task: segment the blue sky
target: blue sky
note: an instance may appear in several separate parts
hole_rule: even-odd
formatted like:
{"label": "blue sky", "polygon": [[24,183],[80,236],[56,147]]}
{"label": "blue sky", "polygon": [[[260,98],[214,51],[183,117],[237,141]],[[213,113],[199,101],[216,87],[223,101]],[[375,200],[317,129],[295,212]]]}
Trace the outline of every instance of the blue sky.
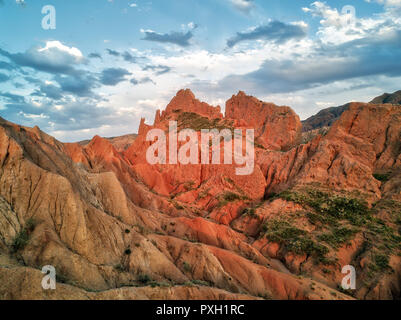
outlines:
{"label": "blue sky", "polygon": [[[151,122],[156,109],[162,109],[180,88],[191,88],[197,97],[211,104],[224,106],[225,101],[241,89],[263,100],[291,106],[303,119],[326,107],[339,105],[352,100],[367,101],[384,92],[391,92],[401,89],[401,0],[338,0],[332,1],[274,0],[5,0],[0,0],[0,115],[10,121],[29,126],[38,125],[45,131],[66,142],[89,138],[96,134],[111,136],[136,132],[141,115]],[[56,30],[42,29],[42,8],[46,5],[53,5],[56,10]],[[341,11],[346,5],[355,7],[355,19]]]}

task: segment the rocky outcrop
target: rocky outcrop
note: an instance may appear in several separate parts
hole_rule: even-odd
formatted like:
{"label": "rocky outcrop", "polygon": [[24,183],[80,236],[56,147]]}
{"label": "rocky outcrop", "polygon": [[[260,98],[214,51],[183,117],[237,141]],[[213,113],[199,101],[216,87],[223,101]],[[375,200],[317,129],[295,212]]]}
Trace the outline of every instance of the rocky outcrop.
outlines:
{"label": "rocky outcrop", "polygon": [[[202,128],[207,129],[233,129],[232,123],[222,116],[219,108],[213,107],[196,99],[191,91],[187,89],[178,92],[161,115],[157,116],[153,127],[141,121],[140,131],[137,138],[124,154],[125,158],[132,164],[132,168],[144,183],[157,193],[164,196],[177,196],[178,201],[193,203],[201,194],[203,204],[213,201],[215,205],[219,203],[215,199],[226,192],[235,192],[242,196],[255,200],[263,198],[265,187],[265,179],[258,167],[254,169],[250,176],[237,176],[234,165],[204,165],[200,164],[183,165],[179,164],[155,165],[148,165],[146,158],[146,151],[152,142],[146,141],[147,131],[153,128],[161,129],[168,133],[169,122],[174,120],[178,122],[179,129],[190,128],[198,131]],[[166,137],[167,149],[170,144],[168,134]],[[178,149],[184,144],[180,142]]]}
{"label": "rocky outcrop", "polygon": [[271,103],[266,103],[261,101],[254,97],[248,96],[243,92],[240,91],[237,95],[228,100],[226,104],[226,117],[230,119],[243,120],[249,127],[254,128],[256,141],[264,147],[271,150],[287,150],[300,143],[302,126],[298,115],[289,107],[279,107]]}
{"label": "rocky outcrop", "polygon": [[331,128],[325,136],[318,135],[311,141],[295,148],[285,153],[269,152],[259,152],[258,163],[267,179],[267,192],[274,192],[281,191],[296,185],[306,185],[312,183],[319,183],[334,190],[358,191],[365,194],[373,200],[381,198],[380,183],[373,175],[377,172],[384,172],[400,169],[400,164],[401,111],[399,107],[388,105],[377,105],[358,103],[350,103],[349,108]]}
{"label": "rocky outcrop", "polygon": [[[192,92],[190,89],[186,89],[178,91],[176,95],[167,106],[165,111],[161,115],[162,118],[169,114],[175,113],[179,110],[186,112],[191,112],[196,113],[209,119],[222,118],[221,110],[219,106],[213,107],[204,102],[199,101]],[[159,115],[155,117],[155,122],[160,121],[160,110]]]}

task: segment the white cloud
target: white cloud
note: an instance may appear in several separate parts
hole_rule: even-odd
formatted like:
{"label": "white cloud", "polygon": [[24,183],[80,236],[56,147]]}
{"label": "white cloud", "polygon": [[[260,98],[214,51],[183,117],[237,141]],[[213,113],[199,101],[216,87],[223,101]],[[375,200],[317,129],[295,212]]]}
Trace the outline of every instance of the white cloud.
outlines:
{"label": "white cloud", "polygon": [[230,0],[230,1],[234,7],[243,12],[247,13],[253,8],[254,4],[252,0]]}
{"label": "white cloud", "polygon": [[376,2],[383,5],[390,7],[401,7],[401,0],[364,0],[367,2]]}
{"label": "white cloud", "polygon": [[61,52],[65,53],[75,58],[77,62],[83,61],[83,57],[82,53],[78,48],[66,46],[59,41],[47,41],[45,47],[38,49],[38,52],[46,52],[46,51],[50,52],[54,50],[52,49],[56,49]]}
{"label": "white cloud", "polygon": [[312,16],[317,17],[319,17],[324,18],[319,22],[324,26],[333,26],[340,27],[343,25],[343,21],[342,17],[338,11],[337,9],[329,7],[327,4],[319,1],[315,1],[317,2],[313,2],[309,8],[301,8],[304,12],[312,14]]}
{"label": "white cloud", "polygon": [[[326,44],[340,44],[355,40],[379,35],[385,37],[397,30],[401,28],[401,17],[395,13],[393,9],[387,8],[383,13],[367,18],[359,18],[356,10],[354,18],[349,15],[350,14],[343,13],[336,9],[331,7],[325,3],[319,1],[315,1],[307,8],[303,8],[304,12],[309,13],[314,17],[321,18],[320,22],[320,26],[317,33],[319,40]],[[395,3],[401,3],[401,0],[391,0]]]}

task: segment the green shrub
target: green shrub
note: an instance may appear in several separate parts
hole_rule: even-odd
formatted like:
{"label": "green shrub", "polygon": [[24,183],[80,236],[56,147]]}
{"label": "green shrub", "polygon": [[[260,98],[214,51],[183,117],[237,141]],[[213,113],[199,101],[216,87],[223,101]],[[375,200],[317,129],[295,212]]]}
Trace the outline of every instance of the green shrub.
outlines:
{"label": "green shrub", "polygon": [[386,255],[382,254],[378,254],[374,256],[374,261],[379,270],[381,271],[389,268],[389,257]]}
{"label": "green shrub", "polygon": [[116,271],[123,272],[127,271],[127,268],[125,267],[121,264],[118,264],[114,266],[114,268]]}
{"label": "green shrub", "polygon": [[36,223],[34,219],[32,218],[30,218],[26,221],[25,228],[29,233],[33,232],[35,227],[36,227]]}
{"label": "green shrub", "polygon": [[188,263],[184,261],[183,263],[183,267],[184,271],[189,272],[192,270],[191,265]]}
{"label": "green shrub", "polygon": [[176,202],[174,202],[174,205],[177,210],[183,210],[184,208],[184,207]]}
{"label": "green shrub", "polygon": [[160,287],[171,287],[171,284],[167,282],[163,281],[161,282],[159,282],[158,285]]}
{"label": "green shrub", "polygon": [[188,181],[184,184],[184,188],[188,191],[194,189],[195,183],[194,181]]}
{"label": "green shrub", "polygon": [[194,279],[196,280],[192,280],[191,283],[195,285],[204,286],[210,286],[210,284],[206,281],[200,280]]}
{"label": "green shrub", "polygon": [[227,192],[223,195],[223,199],[228,202],[233,202],[239,200],[243,199],[242,198],[241,196],[236,193],[232,192]]}
{"label": "green shrub", "polygon": [[149,275],[145,274],[139,274],[138,279],[138,281],[144,284],[147,284],[152,281],[151,277]]}
{"label": "green shrub", "polygon": [[255,208],[246,208],[242,210],[242,215],[251,216],[249,217],[255,218],[257,217],[256,210]]}
{"label": "green shrub", "polygon": [[27,244],[29,240],[29,236],[28,231],[24,228],[18,233],[13,242],[12,247],[14,252],[16,252],[23,249]]}
{"label": "green shrub", "polygon": [[30,234],[34,231],[36,224],[36,223],[33,218],[29,218],[26,222],[24,227],[22,229],[16,236],[13,241],[12,246],[13,251],[16,252],[25,248],[25,247],[28,243],[30,238]]}
{"label": "green shrub", "polygon": [[148,281],[146,284],[150,285],[152,288],[159,287],[170,287],[171,285],[167,282],[162,282],[152,281]]}
{"label": "green shrub", "polygon": [[257,148],[259,148],[265,150],[267,149],[261,144],[255,141],[254,143],[254,147]]}
{"label": "green shrub", "polygon": [[383,182],[387,182],[390,178],[391,173],[383,173],[385,174],[378,173],[374,173],[373,176],[376,180]]}
{"label": "green shrub", "polygon": [[231,178],[227,177],[225,177],[225,179],[229,184],[233,185],[234,183],[234,182]]}

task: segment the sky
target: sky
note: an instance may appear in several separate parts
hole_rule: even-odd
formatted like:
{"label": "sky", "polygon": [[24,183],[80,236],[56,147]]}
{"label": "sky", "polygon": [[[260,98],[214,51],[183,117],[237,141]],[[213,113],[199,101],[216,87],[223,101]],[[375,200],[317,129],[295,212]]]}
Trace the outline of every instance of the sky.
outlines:
{"label": "sky", "polygon": [[[401,89],[401,0],[340,0],[324,1],[286,0],[20,0],[0,0],[0,116],[10,121],[27,126],[36,126],[62,141],[69,142],[92,138],[96,134],[107,137],[137,132],[141,116],[152,124],[156,109],[164,109],[179,89],[190,88],[198,99],[224,108],[225,101],[241,90],[264,101],[290,106],[304,119],[327,107],[340,105],[352,101],[366,102],[385,92],[393,92]],[[54,7],[55,15],[50,18],[45,6]]]}

